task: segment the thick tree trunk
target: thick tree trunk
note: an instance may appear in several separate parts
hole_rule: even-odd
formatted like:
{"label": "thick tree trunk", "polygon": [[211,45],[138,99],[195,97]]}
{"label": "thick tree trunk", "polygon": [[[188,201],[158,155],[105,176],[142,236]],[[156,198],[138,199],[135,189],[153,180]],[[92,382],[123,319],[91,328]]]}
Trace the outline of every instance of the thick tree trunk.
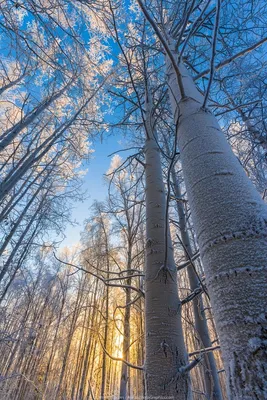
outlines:
{"label": "thick tree trunk", "polygon": [[174,260],[169,230],[168,221],[166,217],[166,203],[165,190],[163,182],[159,149],[153,135],[150,123],[146,126],[149,137],[146,141],[145,149],[146,163],[146,232],[147,236],[146,251],[145,313],[146,319],[146,359],[145,363],[146,385],[146,398],[169,398],[183,400],[191,399],[190,379],[188,373],[183,373],[180,369],[188,363],[184,342],[181,320],[181,305],[178,295],[176,266]]}
{"label": "thick tree trunk", "polygon": [[264,399],[267,395],[267,352],[266,345],[267,331],[266,320],[267,298],[266,292],[267,284],[267,248],[266,244],[267,228],[267,208],[254,187],[245,174],[240,164],[231,149],[214,116],[208,111],[202,108],[202,99],[184,65],[179,64],[186,97],[181,99],[177,78],[171,64],[168,63],[170,95],[176,122],[179,118],[179,137],[178,142],[188,196],[197,237],[218,332],[220,339],[228,384],[229,398],[239,400]]}

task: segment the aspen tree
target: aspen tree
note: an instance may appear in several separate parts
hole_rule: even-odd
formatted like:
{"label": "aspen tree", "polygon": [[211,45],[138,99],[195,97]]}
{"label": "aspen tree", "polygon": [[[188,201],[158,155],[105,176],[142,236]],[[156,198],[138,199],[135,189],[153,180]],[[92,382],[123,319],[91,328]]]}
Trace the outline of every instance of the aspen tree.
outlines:
{"label": "aspen tree", "polygon": [[[228,383],[229,396],[233,399],[242,399],[247,400],[252,397],[263,399],[267,391],[266,366],[266,317],[263,310],[267,308],[266,290],[267,286],[266,261],[267,257],[266,241],[267,227],[267,208],[232,151],[216,119],[207,107],[209,91],[203,96],[198,90],[177,52],[172,38],[164,39],[157,25],[150,15],[142,2],[137,0],[143,11],[165,48],[169,93],[175,121],[178,127],[178,146],[181,153],[181,159],[190,208],[206,276],[206,281],[210,296],[221,345]],[[213,71],[220,1],[218,2],[213,40],[213,55],[211,63],[211,71]]]}
{"label": "aspen tree", "polygon": [[188,373],[188,360],[184,344],[181,320],[181,303],[178,297],[177,280],[177,275],[169,229],[165,190],[163,181],[161,163],[159,150],[154,129],[153,111],[151,101],[151,94],[146,91],[146,124],[145,128],[147,136],[145,147],[146,201],[146,245],[145,290],[146,346],[145,376],[146,382],[146,394],[148,398],[161,398],[168,397],[177,399],[186,400],[191,398],[190,379]]}

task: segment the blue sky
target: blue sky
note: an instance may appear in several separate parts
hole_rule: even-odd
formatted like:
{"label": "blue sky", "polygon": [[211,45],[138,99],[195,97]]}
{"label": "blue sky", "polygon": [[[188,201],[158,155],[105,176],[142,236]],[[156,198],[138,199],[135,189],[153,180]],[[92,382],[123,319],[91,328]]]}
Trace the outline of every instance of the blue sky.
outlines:
{"label": "blue sky", "polygon": [[[83,229],[84,222],[89,216],[90,212],[90,208],[94,200],[102,201],[107,197],[108,189],[107,185],[104,181],[103,176],[109,168],[112,157],[109,157],[110,154],[125,147],[121,142],[122,138],[120,134],[117,135],[113,135],[105,138],[102,143],[98,142],[92,147],[95,151],[92,156],[86,167],[88,171],[84,179],[83,188],[87,193],[87,199],[83,202],[78,202],[74,204],[72,215],[72,220],[76,221],[79,224],[75,226],[68,224],[64,232],[66,237],[61,244],[60,247],[76,245],[80,238],[80,233]],[[122,159],[126,153],[122,153],[121,155]]]}

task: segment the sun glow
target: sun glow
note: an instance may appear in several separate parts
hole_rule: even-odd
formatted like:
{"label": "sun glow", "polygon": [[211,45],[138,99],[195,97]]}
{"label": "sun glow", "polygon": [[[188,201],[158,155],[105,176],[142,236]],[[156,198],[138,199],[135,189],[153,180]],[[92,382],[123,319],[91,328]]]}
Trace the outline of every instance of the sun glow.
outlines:
{"label": "sun glow", "polygon": [[123,335],[119,334],[116,337],[114,345],[113,354],[114,357],[118,358],[122,358],[123,356]]}

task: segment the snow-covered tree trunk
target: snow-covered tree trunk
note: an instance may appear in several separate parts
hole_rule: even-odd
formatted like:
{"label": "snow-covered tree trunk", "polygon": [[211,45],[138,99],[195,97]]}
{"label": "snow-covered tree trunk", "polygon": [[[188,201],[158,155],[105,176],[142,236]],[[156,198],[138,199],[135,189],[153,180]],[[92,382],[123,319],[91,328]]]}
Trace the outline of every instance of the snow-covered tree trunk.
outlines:
{"label": "snow-covered tree trunk", "polygon": [[[25,239],[25,238],[27,234],[36,220],[38,224],[38,222],[37,217],[38,219],[38,214],[41,212],[48,192],[46,192],[43,197],[38,206],[36,210],[33,214],[29,221],[18,238],[16,243],[9,255],[0,272],[0,282],[1,282],[7,273],[14,258],[20,247]],[[40,215],[41,219],[42,215]]]}
{"label": "snow-covered tree trunk", "polygon": [[209,292],[221,345],[226,372],[230,399],[243,400],[267,398],[267,351],[266,347],[267,339],[266,313],[267,307],[267,248],[266,244],[267,228],[267,208],[245,173],[229,145],[214,116],[207,110],[202,108],[203,100],[186,69],[181,63],[179,65],[185,96],[181,96],[176,73],[171,62],[167,59],[170,96],[175,118],[179,125],[179,135],[178,142],[187,192]]}
{"label": "snow-covered tree trunk", "polygon": [[[125,303],[125,309],[124,320],[123,327],[124,325],[123,346],[123,359],[127,361],[129,360],[130,334],[130,323],[131,305],[129,304],[131,301],[131,290],[128,288],[126,288]],[[122,365],[120,383],[120,393],[119,400],[127,400],[127,394],[128,372],[128,367],[124,362]],[[127,273],[128,277],[125,283],[129,286],[131,286],[131,278],[130,274],[132,257],[132,244],[130,243],[127,245],[129,246],[127,254],[127,268],[128,272]]]}
{"label": "snow-covered tree trunk", "polygon": [[[215,359],[213,353],[209,352],[204,357],[203,364],[204,370],[205,390],[207,399],[218,400],[223,400]],[[195,327],[197,334],[202,346],[205,348],[211,347],[212,345],[209,334],[207,322],[204,312],[204,306],[202,298],[201,297],[196,297],[192,300],[193,304],[193,310]],[[179,219],[179,224],[181,235],[181,240],[184,248],[185,259],[192,259],[194,254],[192,248],[188,231],[186,227],[186,215],[184,203],[180,201],[176,201],[176,206]],[[191,263],[187,268],[188,277],[191,291],[198,289],[200,285],[199,279],[196,274]],[[179,183],[176,175],[174,169],[172,169],[172,180],[174,193],[177,199],[181,199],[182,195]]]}
{"label": "snow-covered tree trunk", "polygon": [[[107,374],[107,355],[106,353],[108,345],[109,322],[109,311],[110,289],[108,284],[105,289],[105,296],[104,300],[105,308],[105,320],[103,344],[103,353],[102,370],[101,383],[101,387],[100,400],[104,400],[107,389],[107,381],[108,383]],[[101,221],[101,225],[103,232],[103,241],[105,252],[106,257],[107,279],[111,278],[110,277],[110,271],[109,248],[109,242],[108,233],[106,229],[105,224],[101,216],[100,223]]]}
{"label": "snow-covered tree trunk", "polygon": [[97,279],[96,278],[95,285],[93,295],[92,303],[94,310],[92,314],[92,319],[88,318],[87,325],[88,332],[86,338],[85,353],[84,357],[82,370],[82,374],[79,386],[79,391],[77,396],[77,400],[82,400],[84,397],[85,399],[86,380],[88,373],[89,366],[90,352],[93,339],[92,335],[90,335],[90,329],[93,325],[94,327],[94,322],[96,318],[96,314],[95,310],[97,309],[97,297],[99,280]]}
{"label": "snow-covered tree trunk", "polygon": [[188,362],[184,343],[181,319],[181,305],[178,295],[176,266],[174,260],[169,230],[168,221],[166,214],[166,200],[158,145],[154,137],[151,118],[151,114],[147,111],[146,131],[148,136],[145,146],[145,154],[146,166],[145,170],[146,188],[146,233],[147,237],[146,246],[145,296],[145,307],[146,329],[145,339],[146,355],[145,368],[146,394],[147,398],[172,398],[182,400],[187,400],[191,399],[190,379],[188,373],[183,373],[183,368]]}
{"label": "snow-covered tree trunk", "polygon": [[[127,361],[128,361],[129,348],[130,344],[130,305],[126,305],[129,304],[131,300],[131,293],[130,289],[126,289],[126,303],[124,319],[124,327],[123,348],[123,359]],[[128,369],[127,365],[123,362],[121,371],[120,388],[120,394],[119,399],[122,400],[126,400],[127,398],[127,393],[128,373]],[[127,285],[131,285],[131,278],[128,278],[126,282]]]}
{"label": "snow-covered tree trunk", "polygon": [[42,190],[52,171],[52,169],[45,177],[42,182],[40,182],[38,187],[35,193],[34,192],[31,198],[22,211],[17,220],[13,224],[12,228],[8,234],[3,242],[3,243],[0,248],[0,255],[1,257],[3,253],[12,239],[17,230],[31,206],[34,202],[41,190]]}
{"label": "snow-covered tree trunk", "polygon": [[61,392],[66,371],[68,358],[70,353],[71,343],[73,339],[75,331],[75,328],[78,317],[78,312],[79,308],[81,305],[81,294],[79,291],[76,299],[70,326],[66,342],[66,346],[64,352],[63,360],[60,371],[59,378],[59,382],[56,391],[54,399],[55,400],[61,397]]}

